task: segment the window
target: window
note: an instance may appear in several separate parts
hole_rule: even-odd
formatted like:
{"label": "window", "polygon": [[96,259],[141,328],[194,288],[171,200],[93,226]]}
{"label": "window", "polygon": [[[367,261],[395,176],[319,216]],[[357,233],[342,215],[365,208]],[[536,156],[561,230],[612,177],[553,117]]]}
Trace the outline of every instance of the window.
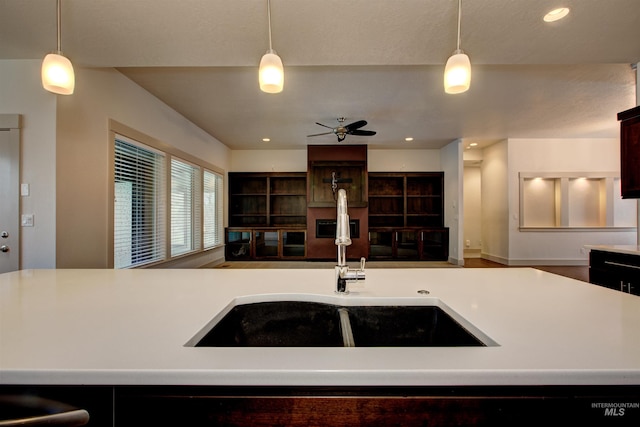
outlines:
{"label": "window", "polygon": [[148,148],[125,141],[123,137],[116,137],[115,146],[114,193],[114,268],[125,268],[143,265],[160,261],[164,259],[165,238],[164,193],[165,184],[164,155]]}
{"label": "window", "polygon": [[[174,258],[205,251],[223,245],[223,175],[214,171],[215,167],[197,158],[121,125],[120,131],[112,128],[114,145],[113,218],[113,265],[116,269],[140,267],[172,260]],[[123,136],[120,132],[135,134],[135,139]]]}
{"label": "window", "polygon": [[200,168],[174,158],[171,162],[171,257],[187,253],[200,248],[201,223],[199,219],[201,210]]}
{"label": "window", "polygon": [[222,244],[223,234],[223,207],[222,196],[223,192],[222,183],[222,176],[204,169],[204,187],[203,210],[204,215],[203,230],[203,240],[204,248],[210,248]]}

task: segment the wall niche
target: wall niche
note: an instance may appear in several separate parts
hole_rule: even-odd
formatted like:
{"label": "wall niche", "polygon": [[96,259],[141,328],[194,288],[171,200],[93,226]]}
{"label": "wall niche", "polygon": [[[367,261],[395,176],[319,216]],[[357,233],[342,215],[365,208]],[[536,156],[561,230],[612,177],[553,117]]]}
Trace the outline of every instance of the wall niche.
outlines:
{"label": "wall niche", "polygon": [[560,172],[556,173],[523,172],[519,174],[520,186],[520,230],[559,229],[583,229],[626,228],[635,226],[633,215],[622,215],[621,212],[629,212],[623,206],[628,202],[620,198],[620,181],[619,174],[612,172]]}

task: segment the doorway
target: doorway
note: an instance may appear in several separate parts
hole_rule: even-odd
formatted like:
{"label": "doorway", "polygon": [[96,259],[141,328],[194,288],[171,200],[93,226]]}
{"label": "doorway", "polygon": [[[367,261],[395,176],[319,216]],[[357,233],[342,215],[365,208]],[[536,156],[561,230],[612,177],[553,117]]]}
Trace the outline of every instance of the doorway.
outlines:
{"label": "doorway", "polygon": [[20,115],[14,115],[0,114],[0,247],[0,273],[4,273],[19,270],[20,266],[20,242],[19,213],[20,205],[19,193],[20,171],[20,129],[21,119]]}
{"label": "doorway", "polygon": [[481,258],[482,246],[482,211],[481,188],[482,175],[481,168],[481,161],[471,161],[465,160],[464,165],[464,210],[463,214],[464,222],[464,259],[477,258]]}

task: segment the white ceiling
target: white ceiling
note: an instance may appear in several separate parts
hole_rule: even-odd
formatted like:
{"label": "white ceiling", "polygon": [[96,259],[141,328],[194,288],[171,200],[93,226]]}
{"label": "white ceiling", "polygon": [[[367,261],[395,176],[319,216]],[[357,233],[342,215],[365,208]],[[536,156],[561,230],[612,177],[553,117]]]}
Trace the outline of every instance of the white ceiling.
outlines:
{"label": "white ceiling", "polygon": [[[285,88],[283,94],[264,94],[258,89],[257,66],[268,45],[266,0],[62,0],[62,50],[77,67],[115,67],[232,149],[267,149],[302,148],[309,144],[338,144],[334,135],[309,138],[305,135],[324,131],[315,121],[334,126],[342,115],[349,122],[364,119],[370,123],[363,129],[378,131],[374,137],[348,136],[344,143],[363,143],[382,148],[438,148],[458,138],[485,144],[504,138],[544,138],[617,137],[616,113],[635,106],[635,73],[629,65],[640,61],[640,0],[462,0],[462,48],[471,58],[473,73],[471,89],[462,95],[445,95],[441,82],[445,62],[456,46],[457,0],[272,0],[273,46],[285,63]],[[56,48],[55,0],[0,0],[0,59],[38,59]],[[572,7],[568,18],[550,25],[542,21],[543,14],[559,5]],[[403,141],[408,135],[415,139],[410,144]]]}

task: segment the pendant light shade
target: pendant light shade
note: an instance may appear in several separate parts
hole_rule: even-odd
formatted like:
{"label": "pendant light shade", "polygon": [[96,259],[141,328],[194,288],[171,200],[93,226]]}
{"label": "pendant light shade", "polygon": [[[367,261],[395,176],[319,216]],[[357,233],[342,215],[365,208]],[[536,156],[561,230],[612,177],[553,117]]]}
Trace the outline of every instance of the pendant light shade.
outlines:
{"label": "pendant light shade", "polygon": [[444,88],[446,93],[453,94],[463,93],[469,89],[471,80],[471,66],[469,58],[460,48],[460,35],[461,13],[461,0],[458,0],[458,11],[457,44],[457,48],[453,53],[446,63],[444,77]]}
{"label": "pendant light shade", "polygon": [[56,94],[69,95],[74,93],[75,80],[73,67],[69,59],[58,53],[50,53],[44,57],[41,70],[42,78],[42,84],[45,89]]}
{"label": "pendant light shade", "polygon": [[282,92],[284,84],[284,70],[282,61],[275,51],[272,47],[271,20],[271,13],[270,0],[267,0],[268,13],[269,48],[263,56],[260,63],[259,72],[259,83],[261,91],[268,93],[278,93]]}
{"label": "pendant light shade", "polygon": [[73,94],[75,85],[75,79],[73,67],[69,59],[62,55],[60,46],[61,42],[60,28],[61,14],[60,0],[57,0],[57,50],[45,56],[42,64],[41,73],[42,84],[45,90],[58,94],[65,95]]}
{"label": "pendant light shade", "polygon": [[451,94],[456,94],[464,92],[468,90],[470,86],[471,74],[471,66],[469,58],[462,50],[456,50],[452,56],[448,60],[445,67],[444,82],[445,92]]}
{"label": "pendant light shade", "polygon": [[274,50],[270,49],[263,56],[260,63],[259,78],[260,89],[264,92],[269,93],[278,93],[283,90],[284,80],[284,75],[283,64],[281,59]]}

